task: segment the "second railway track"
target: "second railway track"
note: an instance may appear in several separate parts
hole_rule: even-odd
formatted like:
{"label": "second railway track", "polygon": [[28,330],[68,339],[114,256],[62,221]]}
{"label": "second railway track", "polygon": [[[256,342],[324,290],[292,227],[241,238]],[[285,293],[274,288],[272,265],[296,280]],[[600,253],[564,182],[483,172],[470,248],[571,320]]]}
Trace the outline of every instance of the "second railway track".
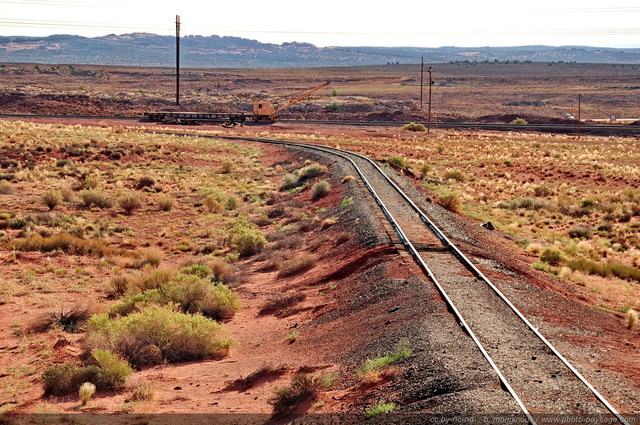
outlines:
{"label": "second railway track", "polygon": [[389,221],[405,247],[423,271],[435,284],[456,319],[473,340],[499,377],[502,387],[509,391],[530,423],[535,424],[539,415],[596,415],[609,418],[626,425],[627,421],[616,410],[538,331],[497,288],[445,235],[419,206],[414,203],[375,162],[359,154],[322,146],[267,139],[223,136],[200,136],[233,140],[276,144],[304,149],[310,149],[339,157],[351,164]]}

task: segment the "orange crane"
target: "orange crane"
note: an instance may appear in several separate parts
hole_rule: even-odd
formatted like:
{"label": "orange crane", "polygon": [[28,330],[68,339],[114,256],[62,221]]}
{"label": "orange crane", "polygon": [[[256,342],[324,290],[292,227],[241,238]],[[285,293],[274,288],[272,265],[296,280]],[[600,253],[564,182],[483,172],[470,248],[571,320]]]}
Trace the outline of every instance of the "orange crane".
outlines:
{"label": "orange crane", "polygon": [[253,116],[256,121],[264,120],[268,120],[273,122],[277,121],[279,112],[303,100],[324,87],[328,86],[331,83],[328,81],[295,98],[288,101],[287,104],[276,109],[271,103],[258,101],[253,103]]}

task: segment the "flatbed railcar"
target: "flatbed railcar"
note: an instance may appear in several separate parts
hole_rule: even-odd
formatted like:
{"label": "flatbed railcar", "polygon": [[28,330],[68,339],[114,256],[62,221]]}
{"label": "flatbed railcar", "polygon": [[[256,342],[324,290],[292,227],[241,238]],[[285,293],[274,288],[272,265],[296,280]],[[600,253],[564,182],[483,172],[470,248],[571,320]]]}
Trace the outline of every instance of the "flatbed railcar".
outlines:
{"label": "flatbed railcar", "polygon": [[168,111],[163,112],[146,112],[145,115],[150,121],[160,122],[168,120],[195,121],[219,121],[231,123],[242,123],[246,121],[247,117],[243,112],[224,113],[220,112],[190,112]]}

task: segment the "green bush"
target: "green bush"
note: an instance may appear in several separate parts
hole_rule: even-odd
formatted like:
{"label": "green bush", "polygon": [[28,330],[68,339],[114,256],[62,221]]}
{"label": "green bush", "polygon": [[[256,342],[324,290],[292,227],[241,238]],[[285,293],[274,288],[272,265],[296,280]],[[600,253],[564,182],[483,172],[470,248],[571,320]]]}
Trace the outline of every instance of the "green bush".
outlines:
{"label": "green bush", "polygon": [[406,168],[407,164],[404,158],[397,156],[390,156],[386,158],[388,162],[397,166],[400,168]]}
{"label": "green bush", "polygon": [[423,124],[419,123],[412,123],[414,122],[403,125],[403,129],[414,132],[425,132],[426,128]]}
{"label": "green bush", "polygon": [[365,410],[365,416],[367,419],[376,417],[383,413],[387,413],[392,411],[396,409],[397,405],[394,403],[387,403],[383,400],[380,400],[374,405],[370,407]]}
{"label": "green bush", "polygon": [[260,251],[267,243],[266,239],[255,224],[248,222],[245,217],[239,217],[231,226],[227,239],[229,246],[236,251],[242,256],[247,256],[252,255]]}
{"label": "green bush", "polygon": [[42,375],[44,391],[44,396],[60,396],[72,393],[78,391],[80,387],[83,383],[89,382],[95,385],[98,390],[115,390],[124,388],[126,381],[132,370],[128,363],[117,355],[111,352],[104,350],[93,350],[91,354],[97,365],[81,366],[77,364],[69,362],[52,366],[46,369]]}
{"label": "green bush", "polygon": [[632,280],[640,282],[640,269],[617,262],[601,263],[581,257],[576,259],[569,260],[566,264],[570,269],[580,271],[589,274],[593,274],[605,277],[609,277],[614,276],[621,279]]}
{"label": "green bush", "polygon": [[221,283],[215,283],[195,275],[185,274],[180,274],[156,289],[151,289],[139,294],[130,295],[117,303],[108,311],[111,316],[125,316],[142,310],[151,305],[162,306],[174,306],[183,313],[200,313],[215,320],[230,319],[240,308],[240,303],[237,296],[228,287]]}
{"label": "green bush", "polygon": [[166,307],[148,306],[135,313],[113,320],[106,314],[94,315],[88,322],[88,332],[87,343],[91,348],[106,349],[120,354],[136,367],[152,364],[158,364],[165,361],[170,363],[227,357],[230,347],[236,343],[224,332],[222,324],[198,314],[185,314]]}
{"label": "green bush", "polygon": [[528,123],[526,120],[526,119],[518,117],[511,121],[511,124],[518,125],[527,125]]}
{"label": "green bush", "polygon": [[94,349],[91,353],[101,370],[100,375],[100,385],[105,388],[115,389],[124,388],[127,379],[133,371],[128,363],[118,355],[103,349]]}
{"label": "green bush", "polygon": [[540,261],[552,265],[558,265],[564,260],[565,256],[564,252],[558,248],[551,246],[552,247],[547,247],[543,249],[539,256]]}

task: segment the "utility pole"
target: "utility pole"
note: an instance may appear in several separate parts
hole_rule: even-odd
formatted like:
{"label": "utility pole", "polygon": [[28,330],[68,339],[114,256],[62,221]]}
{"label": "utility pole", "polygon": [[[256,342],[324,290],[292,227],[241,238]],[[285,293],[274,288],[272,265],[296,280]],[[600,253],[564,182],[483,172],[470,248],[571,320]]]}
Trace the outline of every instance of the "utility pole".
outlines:
{"label": "utility pole", "polygon": [[432,66],[429,66],[428,70],[429,76],[429,90],[428,111],[428,120],[427,133],[431,132],[430,131],[431,123],[431,118],[432,96],[432,87],[433,83],[432,76],[432,70],[433,72]]}
{"label": "utility pole", "polygon": [[424,71],[424,57],[422,56],[421,64],[421,68],[420,87],[420,110],[422,113],[423,109],[423,91]]}
{"label": "utility pole", "polygon": [[578,94],[578,120],[577,125],[578,135],[578,139],[580,139],[581,135],[581,94]]}
{"label": "utility pole", "polygon": [[176,106],[180,106],[180,16],[176,14]]}

